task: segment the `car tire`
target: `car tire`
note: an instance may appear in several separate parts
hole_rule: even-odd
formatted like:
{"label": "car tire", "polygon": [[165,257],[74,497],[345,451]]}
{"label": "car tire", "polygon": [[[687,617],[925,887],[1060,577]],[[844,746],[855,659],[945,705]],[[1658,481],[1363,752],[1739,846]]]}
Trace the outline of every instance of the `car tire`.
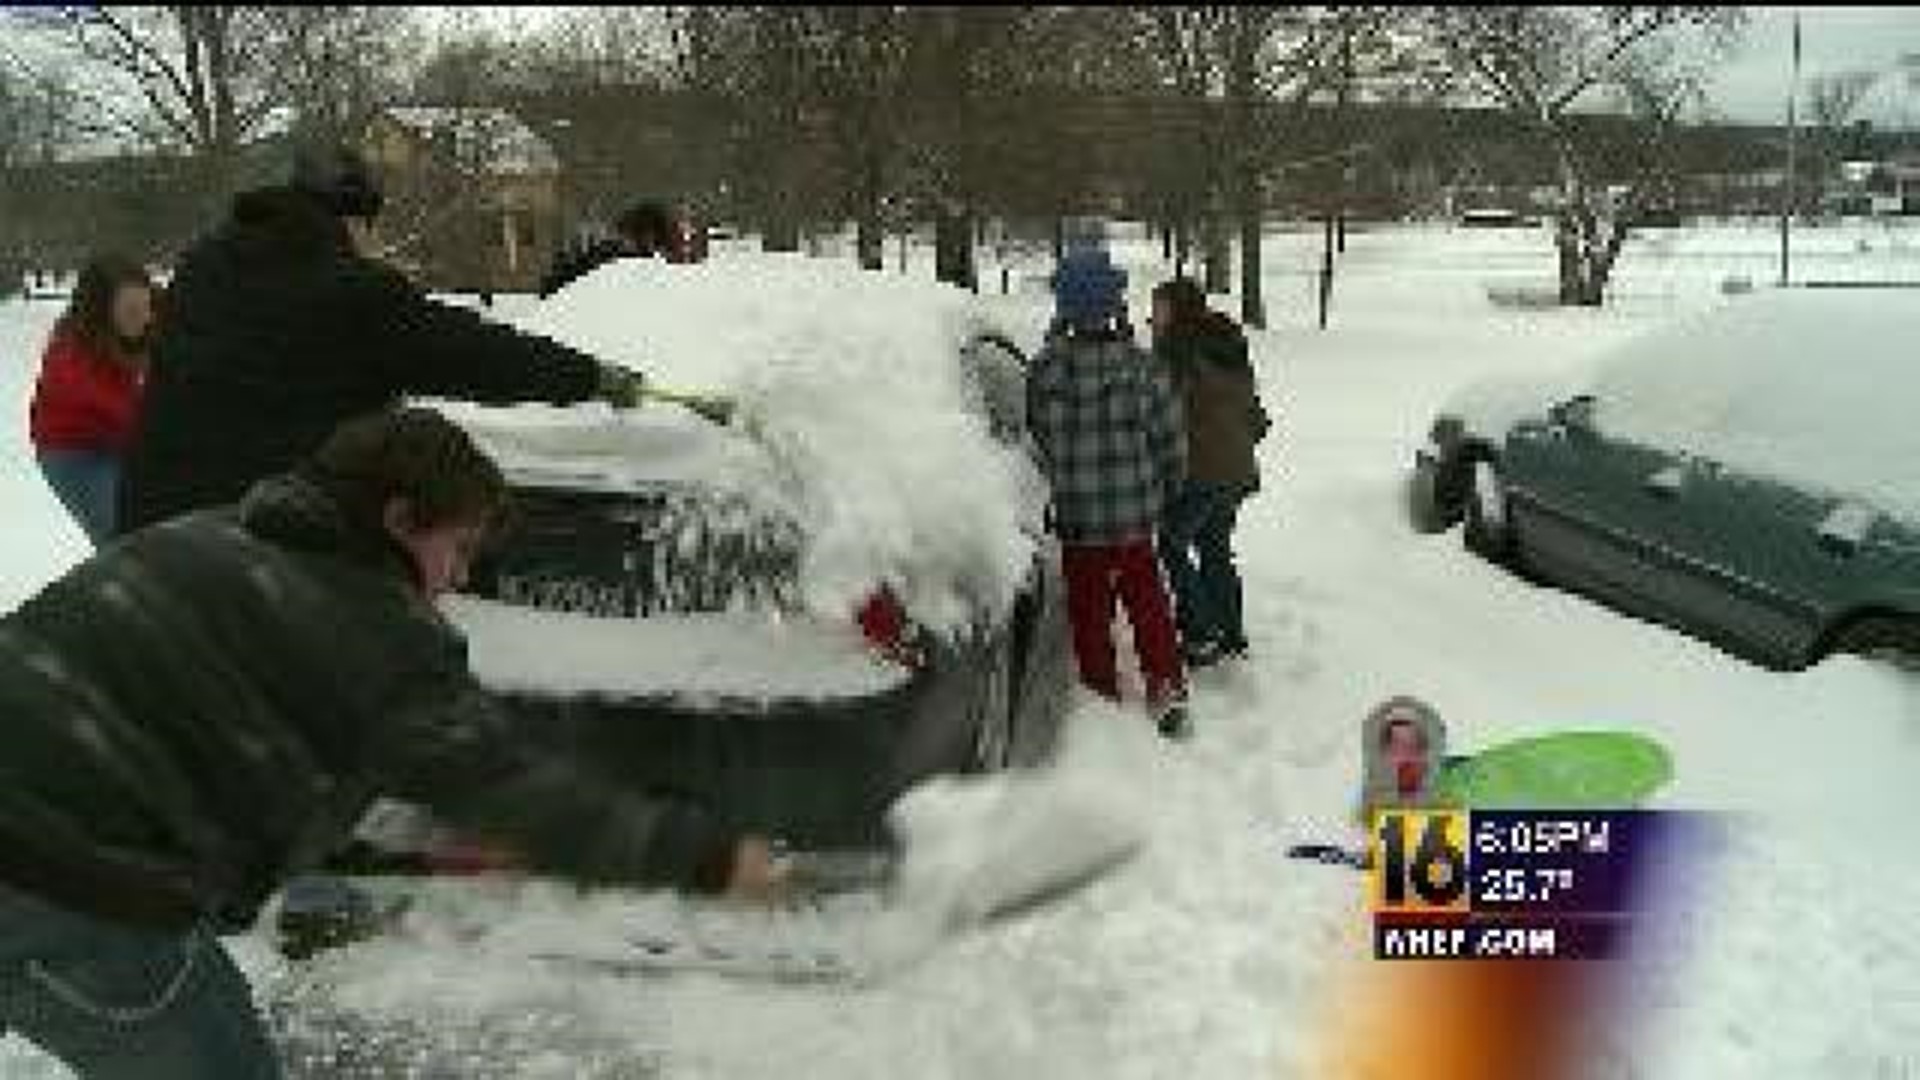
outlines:
{"label": "car tire", "polygon": [[1920,619],[1910,618],[1871,616],[1857,620],[1844,628],[1836,637],[1830,653],[1852,655],[1887,663],[1906,671],[1920,672]]}
{"label": "car tire", "polygon": [[1470,481],[1465,499],[1464,543],[1468,550],[1492,562],[1504,564],[1512,561],[1513,539],[1509,513],[1509,501],[1497,466],[1490,460],[1481,458],[1471,464]]}
{"label": "car tire", "polygon": [[1013,717],[1013,676],[1014,663],[1012,635],[999,635],[988,647],[978,688],[973,700],[971,734],[972,747],[966,771],[970,773],[989,773],[1004,770],[1012,763],[1014,742]]}
{"label": "car tire", "polygon": [[1407,510],[1410,524],[1416,533],[1428,536],[1445,532],[1457,519],[1449,515],[1441,497],[1440,465],[1429,457],[1421,456],[1409,475],[1406,487]]}

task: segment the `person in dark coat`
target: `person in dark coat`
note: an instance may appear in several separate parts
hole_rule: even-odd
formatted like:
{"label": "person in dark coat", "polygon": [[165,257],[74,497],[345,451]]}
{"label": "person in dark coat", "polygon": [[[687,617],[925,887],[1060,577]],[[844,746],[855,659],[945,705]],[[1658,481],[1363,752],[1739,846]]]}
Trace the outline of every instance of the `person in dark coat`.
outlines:
{"label": "person in dark coat", "polygon": [[507,497],[502,475],[459,428],[432,411],[406,408],[352,420],[296,471],[258,483],[238,506],[198,512],[126,536],[0,619],[0,899],[0,1025],[61,1058],[83,1078],[269,1078],[280,1072],[243,980],[215,936],[248,927],[279,883],[339,847],[377,796],[424,804],[441,820],[509,847],[529,870],[587,883],[667,885],[764,901],[779,893],[784,875],[763,839],[739,835],[695,805],[617,790],[516,736],[514,718],[470,674],[464,641],[434,609],[434,597],[460,584]]}
{"label": "person in dark coat", "polygon": [[383,196],[365,163],[348,150],[300,154],[290,184],[248,191],[235,199],[230,220],[182,257],[169,288],[168,311],[152,351],[142,419],[126,460],[120,492],[118,530],[125,533],[185,512],[236,501],[253,482],[290,468],[348,418],[389,407],[408,396],[433,396],[496,404],[533,401],[565,405],[600,398],[624,405],[638,403],[645,378],[549,340],[483,320],[478,314],[432,301],[396,271],[368,257]]}
{"label": "person in dark coat", "polygon": [[1182,739],[1190,733],[1174,622],[1154,550],[1154,536],[1164,508],[1182,487],[1186,447],[1179,410],[1162,370],[1125,329],[1124,273],[1098,250],[1069,254],[1054,277],[1058,317],[1027,378],[1028,420],[1051,491],[1053,528],[1060,539],[1074,649],[1082,682],[1099,695],[1118,701],[1119,685],[1111,623],[1116,600],[1127,610],[1151,708],[1164,735]]}
{"label": "person in dark coat", "polygon": [[1162,284],[1154,291],[1152,321],[1155,353],[1164,364],[1183,406],[1189,468],[1187,482],[1162,523],[1159,550],[1175,593],[1185,662],[1191,667],[1205,667],[1231,656],[1246,656],[1249,647],[1244,624],[1243,588],[1231,543],[1240,505],[1261,486],[1254,447],[1266,437],[1271,422],[1260,400],[1245,337],[1232,319],[1207,307],[1204,294],[1193,280],[1180,278]]}
{"label": "person in dark coat", "polygon": [[545,300],[603,265],[625,258],[669,257],[685,262],[690,256],[673,215],[664,203],[648,200],[637,203],[623,212],[615,224],[615,234],[573,246],[561,253],[539,287],[539,297]]}

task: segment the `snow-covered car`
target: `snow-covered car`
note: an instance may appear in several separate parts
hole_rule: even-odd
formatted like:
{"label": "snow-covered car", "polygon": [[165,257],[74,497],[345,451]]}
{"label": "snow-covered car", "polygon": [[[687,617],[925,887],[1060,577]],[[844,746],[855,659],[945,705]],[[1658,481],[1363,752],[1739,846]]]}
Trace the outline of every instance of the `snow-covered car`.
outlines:
{"label": "snow-covered car", "polygon": [[622,415],[603,406],[498,408],[437,403],[502,464],[514,493],[514,521],[479,563],[466,594],[448,599],[445,612],[467,637],[477,675],[518,706],[528,738],[564,748],[583,768],[636,788],[672,789],[701,799],[728,821],[810,848],[865,848],[885,843],[885,809],[909,785],[932,774],[1036,763],[1050,751],[1068,687],[1068,651],[1058,559],[1043,531],[1045,496],[1024,435],[1024,355],[957,290],[795,257],[735,258],[682,266],[636,259],[603,267],[513,321],[644,371],[657,386],[724,394],[738,401],[738,421],[724,428],[665,402]]}
{"label": "snow-covered car", "polygon": [[1739,298],[1634,339],[1569,386],[1487,382],[1466,389],[1440,412],[1415,460],[1407,491],[1414,528],[1434,534],[1462,522],[1467,548],[1545,581],[1577,589],[1635,614],[1662,621],[1763,665],[1798,669],[1839,651],[1920,660],[1920,436],[1910,408],[1920,381],[1912,347],[1920,328],[1920,295],[1909,291],[1795,289]]}

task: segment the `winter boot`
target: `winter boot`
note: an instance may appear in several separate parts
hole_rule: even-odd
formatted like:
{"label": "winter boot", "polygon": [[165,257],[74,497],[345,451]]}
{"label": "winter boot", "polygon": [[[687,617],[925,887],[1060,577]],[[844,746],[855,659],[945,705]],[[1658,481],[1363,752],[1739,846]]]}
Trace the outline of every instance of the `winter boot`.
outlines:
{"label": "winter boot", "polygon": [[1188,709],[1187,697],[1183,689],[1170,695],[1155,708],[1155,718],[1158,730],[1163,737],[1176,741],[1185,741],[1192,736],[1192,724]]}

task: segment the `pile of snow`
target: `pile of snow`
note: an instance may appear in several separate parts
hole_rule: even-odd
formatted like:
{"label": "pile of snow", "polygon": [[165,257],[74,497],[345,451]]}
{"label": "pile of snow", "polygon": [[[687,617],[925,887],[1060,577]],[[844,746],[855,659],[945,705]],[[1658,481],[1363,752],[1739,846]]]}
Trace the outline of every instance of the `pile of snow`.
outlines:
{"label": "pile of snow", "polygon": [[1890,512],[1920,521],[1920,436],[1911,405],[1920,392],[1920,366],[1913,351],[1920,336],[1920,291],[1871,289],[1793,290],[1745,297],[1637,339],[1601,363],[1593,385],[1596,423],[1609,435],[1708,458],[1736,471],[1868,500]]}
{"label": "pile of snow", "polygon": [[608,619],[537,610],[461,596],[442,600],[442,609],[467,637],[471,665],[492,690],[552,692],[570,688],[610,697],[654,697],[666,692],[684,701],[764,702],[878,694],[906,682],[906,670],[875,656],[850,620],[783,619],[769,614],[737,613],[642,619]]}
{"label": "pile of snow", "polygon": [[[745,453],[738,433],[693,435],[695,421],[671,405],[652,406],[635,417],[613,416],[601,406],[584,406],[556,419],[550,410],[499,410],[485,425],[498,445],[501,427],[520,425],[522,446],[538,441],[547,464],[593,458],[595,470],[625,459],[635,477],[653,479],[716,467],[738,491],[791,513],[808,537],[801,568],[801,603],[822,616],[842,617],[865,599],[878,581],[891,584],[918,620],[935,630],[949,631],[1008,609],[1031,562],[1032,467],[1022,454],[993,440],[960,371],[960,348],[975,334],[995,329],[967,295],[949,287],[790,256],[763,256],[685,265],[630,259],[602,267],[544,303],[511,318],[514,324],[644,372],[662,388],[733,395],[755,448]],[[666,443],[687,438],[693,467]]]}
{"label": "pile of snow", "polygon": [[1583,392],[1595,396],[1595,423],[1610,436],[1715,461],[1732,471],[1862,500],[1897,515],[1920,521],[1920,472],[1897,464],[1920,459],[1920,437],[1907,404],[1920,389],[1920,364],[1915,363],[1911,344],[1920,328],[1920,289],[1781,289],[1729,299],[1630,339],[1598,357],[1556,366],[1551,373],[1500,374],[1468,382],[1448,397],[1441,413],[1462,418],[1470,431],[1497,439],[1522,420],[1543,417],[1551,407]]}

